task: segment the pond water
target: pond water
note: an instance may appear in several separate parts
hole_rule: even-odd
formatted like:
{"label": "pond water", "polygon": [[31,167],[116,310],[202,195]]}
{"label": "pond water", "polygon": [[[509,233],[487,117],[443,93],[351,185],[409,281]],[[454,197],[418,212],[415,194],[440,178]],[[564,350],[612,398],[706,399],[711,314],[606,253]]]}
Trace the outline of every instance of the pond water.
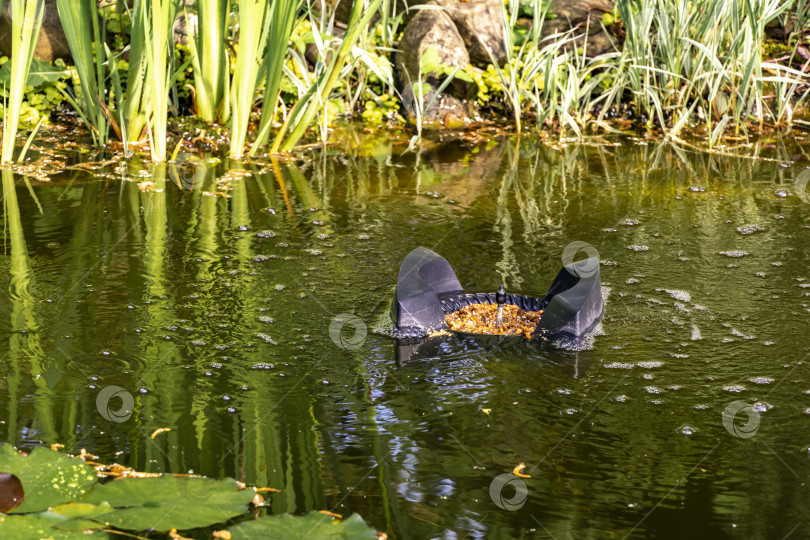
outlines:
{"label": "pond water", "polygon": [[[810,457],[810,196],[797,176],[808,165],[799,147],[765,143],[756,150],[774,159],[741,159],[634,140],[553,148],[535,139],[495,138],[485,142],[432,144],[421,156],[405,152],[403,142],[351,132],[337,146],[309,151],[299,160],[230,164],[191,161],[179,173],[136,163],[64,172],[45,184],[4,176],[4,251],[0,261],[0,437],[24,449],[55,442],[145,471],[206,474],[282,490],[268,497],[268,512],[356,512],[390,538],[800,538],[810,534],[807,485]],[[388,310],[400,263],[408,252],[422,244],[447,258],[467,291],[506,290],[541,296],[560,268],[563,249],[578,240],[598,250],[607,301],[599,334],[577,349],[527,342],[496,343],[453,336],[414,356],[376,328]],[[522,462],[530,478],[502,477]],[[154,187],[138,190],[149,174]]]}

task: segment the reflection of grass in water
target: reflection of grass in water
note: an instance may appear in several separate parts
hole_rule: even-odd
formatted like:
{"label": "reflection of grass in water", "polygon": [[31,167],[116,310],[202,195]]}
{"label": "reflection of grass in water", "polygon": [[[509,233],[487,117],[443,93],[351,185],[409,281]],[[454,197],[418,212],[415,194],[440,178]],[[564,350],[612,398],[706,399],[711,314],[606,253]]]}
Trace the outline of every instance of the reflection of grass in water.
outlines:
{"label": "reflection of grass in water", "polygon": [[[35,406],[37,413],[37,427],[41,429],[46,440],[55,440],[56,434],[54,423],[54,390],[50,384],[58,382],[58,378],[44,376],[48,367],[45,361],[46,356],[42,348],[36,309],[37,302],[31,291],[33,278],[33,274],[26,244],[13,174],[5,169],[2,173],[3,193],[3,203],[6,237],[9,245],[10,275],[9,300],[11,304],[10,323],[11,332],[7,351],[13,374],[7,376],[10,396],[8,441],[16,441],[17,435],[16,408],[18,404],[16,394],[23,382],[23,373],[24,369],[37,388]],[[29,365],[24,367],[19,364],[21,359],[26,359]]]}

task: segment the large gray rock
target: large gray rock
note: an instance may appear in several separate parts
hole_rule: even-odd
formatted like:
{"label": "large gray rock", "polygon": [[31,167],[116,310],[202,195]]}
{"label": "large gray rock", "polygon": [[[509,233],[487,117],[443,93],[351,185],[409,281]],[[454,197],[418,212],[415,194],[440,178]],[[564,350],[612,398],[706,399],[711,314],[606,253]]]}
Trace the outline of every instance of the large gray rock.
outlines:
{"label": "large gray rock", "polygon": [[[448,93],[444,93],[436,97],[436,88],[432,86],[423,94],[423,108],[421,120],[423,129],[460,129],[473,122],[472,116],[474,112],[472,102],[460,99]],[[408,121],[415,126],[418,118],[415,108],[418,98],[413,91],[413,85],[405,85],[401,92],[403,106]]]}
{"label": "large gray rock", "polygon": [[613,10],[615,4],[615,0],[554,0],[550,8],[557,16],[553,19],[543,21],[542,33],[543,37],[558,33],[563,33],[575,28],[580,36],[574,42],[575,47],[586,47],[587,56],[596,56],[614,49],[613,41],[602,29],[600,22],[604,13]]}
{"label": "large gray rock", "polygon": [[420,61],[425,51],[430,47],[434,47],[438,55],[439,65],[449,68],[463,67],[469,64],[470,60],[465,44],[450,16],[442,10],[432,9],[422,10],[407,24],[397,53],[395,62],[400,84],[404,86],[410,81],[414,82],[418,80],[420,67]]}
{"label": "large gray rock", "polygon": [[[43,21],[33,55],[42,60],[51,62],[58,58],[66,59],[70,58],[70,51],[61,25],[55,0],[40,0],[44,10]],[[17,22],[18,17],[13,17],[9,12],[10,2],[6,0],[3,4],[2,13],[0,17],[0,54],[11,56],[11,39],[12,25],[25,23],[21,21]]]}
{"label": "large gray rock", "polygon": [[492,63],[492,57],[501,66],[506,60],[506,54],[503,30],[501,0],[472,0],[468,1],[450,0],[435,0],[428,3],[442,6],[455,24],[457,29],[463,40],[472,63],[477,66],[483,68]]}

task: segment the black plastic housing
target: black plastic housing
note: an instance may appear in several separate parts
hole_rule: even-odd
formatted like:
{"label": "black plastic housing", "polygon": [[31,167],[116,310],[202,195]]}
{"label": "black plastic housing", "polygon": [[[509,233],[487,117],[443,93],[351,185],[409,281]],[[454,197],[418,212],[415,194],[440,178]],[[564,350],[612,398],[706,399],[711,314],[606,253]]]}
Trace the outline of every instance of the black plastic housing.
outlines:
{"label": "black plastic housing", "polygon": [[[468,305],[477,303],[496,304],[496,293],[465,294],[451,266],[443,257],[424,247],[419,247],[408,254],[401,266],[395,294],[391,308],[391,317],[395,324],[394,336],[401,339],[426,337],[434,332],[448,329],[444,315]],[[578,339],[584,337],[600,320],[604,309],[598,258],[590,258],[566,265],[560,270],[543,299],[507,293],[505,302],[529,311],[544,310],[540,321],[532,336],[552,340],[564,337]]]}

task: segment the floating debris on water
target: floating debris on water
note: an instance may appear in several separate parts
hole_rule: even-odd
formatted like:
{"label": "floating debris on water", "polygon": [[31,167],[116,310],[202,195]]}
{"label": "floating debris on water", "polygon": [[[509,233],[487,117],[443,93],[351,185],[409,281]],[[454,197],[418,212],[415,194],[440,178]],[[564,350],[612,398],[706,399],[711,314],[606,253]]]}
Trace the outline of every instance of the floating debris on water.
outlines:
{"label": "floating debris on water", "polygon": [[718,254],[734,258],[739,258],[744,257],[749,255],[749,252],[742,250],[731,250],[727,251],[722,251]]}
{"label": "floating debris on water", "polygon": [[659,368],[663,366],[665,364],[661,361],[642,361],[635,364],[639,367],[646,369],[650,369]]}
{"label": "floating debris on water", "polygon": [[256,336],[260,339],[261,339],[267,343],[273,345],[278,345],[278,342],[277,342],[270,336],[264,333],[257,333]]}
{"label": "floating debris on water", "polygon": [[460,332],[497,335],[520,335],[529,339],[540,321],[543,311],[526,311],[514,305],[507,304],[503,306],[503,319],[500,327],[496,323],[498,304],[472,304],[445,316],[446,321],[452,330]]}
{"label": "floating debris on water", "polygon": [[603,366],[606,368],[611,369],[631,369],[636,365],[629,363],[613,362],[611,363]]}
{"label": "floating debris on water", "polygon": [[755,384],[769,384],[775,381],[773,380],[775,379],[768,377],[755,377],[750,379],[749,380],[749,381]]}
{"label": "floating debris on water", "polygon": [[275,364],[262,363],[258,363],[251,366],[251,369],[256,370],[271,370],[275,368]]}
{"label": "floating debris on water", "polygon": [[735,393],[739,393],[744,391],[748,389],[745,386],[741,385],[725,385],[727,386],[723,386],[723,390],[729,392]]}
{"label": "floating debris on water", "polygon": [[748,224],[737,228],[737,232],[743,235],[750,235],[755,233],[760,232],[765,230],[765,228],[759,225],[752,224]]}
{"label": "floating debris on water", "polygon": [[670,295],[674,299],[683,302],[687,303],[691,302],[691,294],[687,291],[675,289],[663,289],[657,288],[655,292],[664,292]]}
{"label": "floating debris on water", "polygon": [[689,425],[684,425],[680,427],[679,427],[677,431],[683,435],[687,437],[693,435],[696,431],[697,433],[697,428],[693,427]]}
{"label": "floating debris on water", "polygon": [[627,249],[637,252],[644,252],[649,251],[649,247],[645,245],[631,245],[627,246]]}

